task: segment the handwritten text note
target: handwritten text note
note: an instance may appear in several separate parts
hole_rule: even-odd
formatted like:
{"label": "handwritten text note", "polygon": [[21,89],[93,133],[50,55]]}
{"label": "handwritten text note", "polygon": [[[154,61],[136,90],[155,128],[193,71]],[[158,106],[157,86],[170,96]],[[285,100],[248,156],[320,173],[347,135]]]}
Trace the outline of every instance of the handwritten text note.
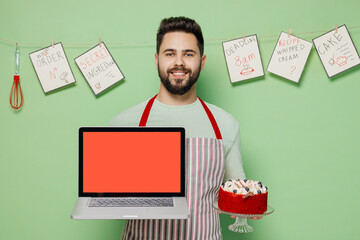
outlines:
{"label": "handwritten text note", "polygon": [[257,39],[257,35],[251,35],[244,38],[235,39],[227,42],[223,42],[223,48],[224,52],[230,79],[232,83],[254,78],[264,75],[264,72]]}
{"label": "handwritten text note", "polygon": [[282,32],[278,40],[267,69],[267,71],[290,80],[298,83],[302,73],[309,55],[312,47],[312,43],[288,34],[283,32]]}
{"label": "handwritten text note", "polygon": [[30,58],[35,70],[42,87],[45,93],[49,92],[67,85],[74,83],[75,79],[73,75],[66,56],[63,47],[61,43],[58,43],[53,46],[49,46],[32,53],[30,53]]}
{"label": "handwritten text note", "polygon": [[124,78],[124,76],[108,50],[105,44],[101,42],[101,46],[98,45],[91,49],[75,59],[77,65],[93,91],[95,95],[97,95],[118,82]]}
{"label": "handwritten text note", "polygon": [[358,53],[355,47],[348,31],[345,25],[344,25],[336,29],[314,39],[313,40],[315,47],[329,78],[334,76],[338,74],[355,66],[360,64],[360,58]]}

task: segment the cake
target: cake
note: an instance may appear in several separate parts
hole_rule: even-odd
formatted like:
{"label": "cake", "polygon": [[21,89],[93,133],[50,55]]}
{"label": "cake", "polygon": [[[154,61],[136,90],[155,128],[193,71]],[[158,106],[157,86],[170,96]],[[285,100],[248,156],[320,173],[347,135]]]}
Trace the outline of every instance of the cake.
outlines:
{"label": "cake", "polygon": [[248,180],[244,179],[244,180],[239,179],[237,180],[229,180],[221,185],[219,192],[218,205],[220,210],[233,213],[242,214],[263,214],[267,209],[267,200],[268,194],[267,187],[258,181]]}

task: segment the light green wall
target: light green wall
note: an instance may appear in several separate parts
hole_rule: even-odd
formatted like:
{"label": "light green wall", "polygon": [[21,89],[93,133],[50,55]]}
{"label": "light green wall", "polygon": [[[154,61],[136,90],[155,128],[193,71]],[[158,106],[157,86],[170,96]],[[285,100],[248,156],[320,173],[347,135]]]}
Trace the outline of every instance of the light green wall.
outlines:
{"label": "light green wall", "polygon": [[[74,86],[46,95],[43,92],[29,59],[28,54],[44,46],[20,46],[21,56],[21,80],[25,101],[22,110],[17,112],[9,106],[9,96],[14,70],[14,46],[0,40],[0,79],[2,84],[0,95],[0,239],[9,240],[28,239],[45,240],[118,239],[124,222],[115,220],[98,220],[80,221],[70,220],[70,214],[77,196],[77,129],[84,125],[107,125],[109,119],[121,111],[155,94],[159,87],[159,81],[154,67],[155,35],[159,22],[163,17],[184,15],[196,19],[202,27],[206,41],[205,52],[208,57],[208,62],[198,82],[198,94],[205,100],[221,107],[233,114],[240,124],[244,165],[248,178],[262,180],[269,188],[269,204],[275,209],[275,213],[261,220],[250,222],[255,229],[253,233],[240,235],[229,232],[226,227],[234,220],[227,216],[221,216],[224,239],[302,240],[307,239],[358,239],[358,218],[360,214],[359,163],[360,81],[360,67],[329,80],[316,53],[313,48],[299,85],[267,73],[263,79],[231,85],[229,80],[220,41],[240,37],[245,30],[247,35],[258,33],[265,70],[279,33],[292,28],[294,34],[334,29],[335,24],[351,27],[359,26],[359,11],[360,4],[358,0],[328,1],[316,1],[312,0],[294,1],[275,0],[271,1],[216,0],[198,1],[132,1],[128,0],[82,1],[40,1],[2,0],[0,8],[0,38],[23,43],[50,44],[52,38],[63,43],[77,82]],[[125,81],[101,96],[95,97],[76,66],[73,59],[91,47],[65,46],[74,43],[89,43],[96,45],[100,36],[106,44],[126,77]],[[360,49],[360,28],[350,29],[356,47]],[[152,42],[147,44],[119,45],[109,45],[122,42]],[[313,33],[299,36],[311,40],[323,33]],[[261,38],[272,35],[277,36],[272,38]]]}

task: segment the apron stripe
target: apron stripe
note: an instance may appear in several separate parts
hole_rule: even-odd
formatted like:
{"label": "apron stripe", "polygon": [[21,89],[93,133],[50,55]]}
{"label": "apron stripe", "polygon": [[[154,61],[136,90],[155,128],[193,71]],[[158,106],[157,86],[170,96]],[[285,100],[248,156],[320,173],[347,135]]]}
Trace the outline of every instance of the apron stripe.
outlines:
{"label": "apron stripe", "polygon": [[[197,231],[197,238],[195,239],[204,239],[203,235],[203,231],[207,229],[207,223],[204,218],[204,212],[206,207],[206,203],[204,201],[205,199],[203,198],[205,193],[204,193],[203,189],[207,189],[207,180],[204,175],[205,174],[201,174],[202,178],[200,180],[201,184],[202,182],[200,189],[200,194],[201,198],[199,198],[199,208],[198,223],[199,228],[203,225],[206,227],[201,231]],[[205,151],[205,147],[207,140],[208,139],[202,138],[201,151],[201,157],[200,155],[201,162],[199,162],[199,166],[201,166],[201,170],[202,172],[206,169],[205,166],[205,159],[206,155]]]}
{"label": "apron stripe", "polygon": [[135,223],[133,220],[132,224],[133,222],[132,226],[132,230],[131,235],[133,239],[134,237],[135,232],[134,234],[135,231]]}
{"label": "apron stripe", "polygon": [[203,138],[202,141],[203,141],[201,149],[201,170],[204,174],[201,174],[201,180],[203,187],[200,188],[200,194],[201,198],[199,203],[200,207],[199,222],[201,228],[201,224],[206,226],[199,229],[202,230],[197,232],[199,232],[197,236],[198,239],[204,239],[204,235],[205,235],[204,231],[210,227],[207,225],[207,221],[205,221],[205,215],[206,203],[206,199],[204,199],[205,192],[202,190],[207,189],[208,189],[208,184],[205,177],[205,171],[206,167],[205,164],[205,160],[207,157],[207,152],[205,148],[206,144],[207,146],[208,139]]}
{"label": "apron stripe", "polygon": [[[211,214],[211,207],[208,207],[208,221],[210,226],[216,226],[216,223],[214,219],[214,214]],[[209,164],[209,176],[211,172],[213,175],[216,168],[214,164],[216,164],[215,163],[211,161],[210,157],[208,160]],[[210,155],[215,156],[216,156],[215,154],[214,141],[211,141],[210,144],[209,151],[211,148],[212,154]],[[211,189],[208,193],[208,199],[207,204],[208,206],[212,204],[212,202],[213,204],[211,196],[212,192]],[[212,186],[214,185],[214,177],[212,178],[209,177],[208,182],[209,180],[209,185]],[[208,238],[214,234],[212,234],[214,230],[215,229],[210,228],[208,230],[208,234],[209,234]]]}
{"label": "apron stripe", "polygon": [[159,220],[159,219],[156,220],[157,224],[156,226],[157,228],[157,239],[160,239],[163,240],[161,239],[162,235],[161,229],[162,227],[162,222],[164,222]]}
{"label": "apron stripe", "polygon": [[143,220],[144,224],[144,230],[143,228],[144,235],[144,239],[149,239],[148,234],[148,227],[149,221],[147,221]]}
{"label": "apron stripe", "polygon": [[[132,231],[134,228],[134,222],[129,222],[128,227],[128,231],[131,237],[133,238],[133,231]],[[132,223],[131,225],[129,224]]]}
{"label": "apron stripe", "polygon": [[[212,141],[212,155],[217,157],[215,158],[218,159],[216,146],[215,141]],[[213,227],[216,223],[215,214],[211,214],[211,209],[209,209],[209,212],[210,220]],[[214,173],[215,170],[217,166],[214,164],[212,164],[211,172]],[[213,201],[213,200],[211,196],[212,194],[212,192],[209,192],[209,200],[211,205]],[[211,229],[210,232],[211,235],[213,235],[215,229]],[[217,179],[213,178],[212,181],[216,180]],[[214,182],[211,183],[214,184]]]}
{"label": "apron stripe", "polygon": [[169,235],[168,239],[178,239],[178,236],[177,238],[176,234],[178,230],[177,226],[178,224],[178,219],[177,219],[173,221],[173,227],[171,235]]}
{"label": "apron stripe", "polygon": [[[208,213],[209,208],[208,207],[209,204],[211,199],[209,198],[209,194],[207,191],[204,196],[204,202],[206,205],[205,207],[204,205],[203,220],[205,223],[206,221],[206,226],[204,236],[201,237],[204,239],[208,239],[210,235],[210,229],[212,225],[210,221],[210,216]],[[211,166],[210,155],[210,147],[208,147],[206,152],[205,165],[204,169],[205,171],[204,180],[205,178],[205,188],[208,189],[209,189],[210,183],[209,184],[210,178],[210,170]],[[209,139],[207,139],[207,147],[212,141]]]}
{"label": "apron stripe", "polygon": [[140,228],[141,230],[139,234],[139,239],[145,239],[144,235],[143,237],[144,231],[144,220],[141,220],[140,223]]}
{"label": "apron stripe", "polygon": [[128,223],[128,235],[130,236],[130,240],[132,236],[133,238],[132,234],[133,234],[131,230],[133,229],[131,229],[133,225],[129,220]]}
{"label": "apron stripe", "polygon": [[149,239],[154,239],[153,235],[154,231],[153,224],[154,226],[154,221],[152,220],[150,221],[149,222],[149,229],[151,229],[151,231],[149,231]]}
{"label": "apron stripe", "polygon": [[[211,192],[210,196],[212,203],[214,203],[216,196],[217,198],[218,190],[219,186],[221,185],[222,179],[219,179],[217,173],[216,175],[216,170],[219,170],[220,162],[217,162],[216,165],[212,166],[214,167],[213,171],[216,176],[217,181],[220,182],[217,187],[212,189]],[[220,144],[219,146],[219,141],[215,141],[217,142],[214,142],[214,147],[216,158],[219,159],[219,150]],[[219,222],[219,218],[218,220],[219,215],[217,214],[213,214],[212,213],[214,225],[217,222]],[[217,231],[213,230],[212,233],[215,237],[216,236],[216,232]],[[218,226],[217,232],[220,232],[221,230],[220,226]],[[216,212],[215,209],[212,209],[213,212]]]}
{"label": "apron stripe", "polygon": [[161,240],[165,239],[163,237],[163,231],[162,233],[163,227],[163,225],[164,221],[167,221],[165,220],[163,220],[163,221],[159,219],[156,220],[158,224],[157,227],[158,233],[158,237],[157,239]]}
{"label": "apron stripe", "polygon": [[158,220],[154,220],[154,226],[153,224],[154,230],[154,239],[159,239],[158,234]]}
{"label": "apron stripe", "polygon": [[186,230],[185,225],[185,221],[187,220],[178,220],[178,234],[177,232],[178,239],[185,239],[185,235],[184,234]]}
{"label": "apron stripe", "polygon": [[198,173],[199,165],[199,151],[201,151],[201,148],[198,146],[200,145],[199,141],[201,141],[201,138],[196,138],[195,152],[195,161],[193,162],[195,171],[194,174],[195,172],[194,180],[195,178],[194,185],[194,194],[195,192],[194,200],[194,204],[192,218],[193,224],[190,224],[193,226],[191,234],[192,235],[192,239],[196,239],[195,238],[197,231],[198,224],[197,215],[199,214],[198,211],[198,194],[199,188],[198,190],[199,181],[198,177],[199,177]]}
{"label": "apron stripe", "polygon": [[126,221],[124,226],[123,229],[122,233],[121,240],[125,240],[126,236],[128,236],[127,228],[128,222],[129,221]]}
{"label": "apron stripe", "polygon": [[[187,198],[189,210],[192,214],[193,209],[192,206],[193,201],[192,196],[192,187],[193,189],[192,182],[192,174],[187,174],[188,176],[188,181],[187,185],[188,187]],[[193,146],[192,148],[193,143],[193,139],[189,139],[187,140],[188,142],[188,159],[194,159],[192,155]],[[186,239],[189,239],[190,237],[190,226],[189,226],[191,221],[186,221],[186,226],[187,230],[186,235]],[[191,173],[193,168],[190,162],[188,162],[188,169],[187,173]],[[191,213],[190,217],[190,219],[192,215]]]}
{"label": "apron stripe", "polygon": [[160,228],[161,236],[161,240],[164,240],[165,239],[165,235],[166,225],[167,220],[160,221],[161,223],[161,230]]}
{"label": "apron stripe", "polygon": [[[139,229],[139,222],[141,221],[136,221],[135,224],[135,229]],[[135,231],[135,235],[134,238],[137,239],[138,239],[138,235],[140,231]]]}
{"label": "apron stripe", "polygon": [[170,239],[170,238],[172,235],[173,228],[173,224],[170,220],[166,220],[167,222],[167,232],[166,239]]}
{"label": "apron stripe", "polygon": [[199,187],[198,189],[199,183],[199,152],[201,149],[200,147],[201,139],[197,138],[196,141],[195,154],[196,152],[194,164],[195,172],[195,184],[194,188],[195,192],[194,202],[193,221],[194,222],[192,232],[193,239],[195,239],[196,234],[198,226],[198,221],[197,216],[199,215],[198,210],[199,202],[198,204],[199,199],[198,195],[199,191]]}
{"label": "apron stripe", "polygon": [[[207,201],[208,206],[212,206],[207,208],[207,214],[209,229],[208,227],[207,235],[208,233],[207,238],[211,238],[209,237],[212,236],[213,228],[212,228],[209,226],[214,226],[216,223],[213,221],[211,212],[213,202],[211,196],[211,194],[212,193],[208,192]],[[212,138],[212,141],[210,141],[209,146],[212,146],[208,148],[208,155],[209,153],[208,161],[209,165],[208,170],[208,179],[209,183],[208,183],[209,185],[211,180],[210,176],[210,172],[213,172],[214,170],[214,163],[210,161],[212,160],[211,156],[215,156],[213,152],[214,152],[214,148],[215,146],[214,144],[215,142]],[[211,154],[210,152],[211,150]]]}
{"label": "apron stripe", "polygon": [[143,239],[148,239],[147,234],[147,227],[148,221],[142,220],[142,224],[143,228],[142,226]]}
{"label": "apron stripe", "polygon": [[136,222],[136,227],[135,228],[140,230],[140,232],[139,230],[136,234],[135,232],[135,239],[140,239],[140,236],[142,228],[141,230],[140,226],[141,220],[137,221]]}

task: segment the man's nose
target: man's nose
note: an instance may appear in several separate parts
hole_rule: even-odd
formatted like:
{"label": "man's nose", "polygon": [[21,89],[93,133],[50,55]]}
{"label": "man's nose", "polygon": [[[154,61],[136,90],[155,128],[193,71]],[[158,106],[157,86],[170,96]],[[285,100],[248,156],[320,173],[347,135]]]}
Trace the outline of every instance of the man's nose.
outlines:
{"label": "man's nose", "polygon": [[185,64],[183,60],[183,57],[180,55],[178,55],[175,60],[175,61],[174,65],[177,66],[184,66]]}

